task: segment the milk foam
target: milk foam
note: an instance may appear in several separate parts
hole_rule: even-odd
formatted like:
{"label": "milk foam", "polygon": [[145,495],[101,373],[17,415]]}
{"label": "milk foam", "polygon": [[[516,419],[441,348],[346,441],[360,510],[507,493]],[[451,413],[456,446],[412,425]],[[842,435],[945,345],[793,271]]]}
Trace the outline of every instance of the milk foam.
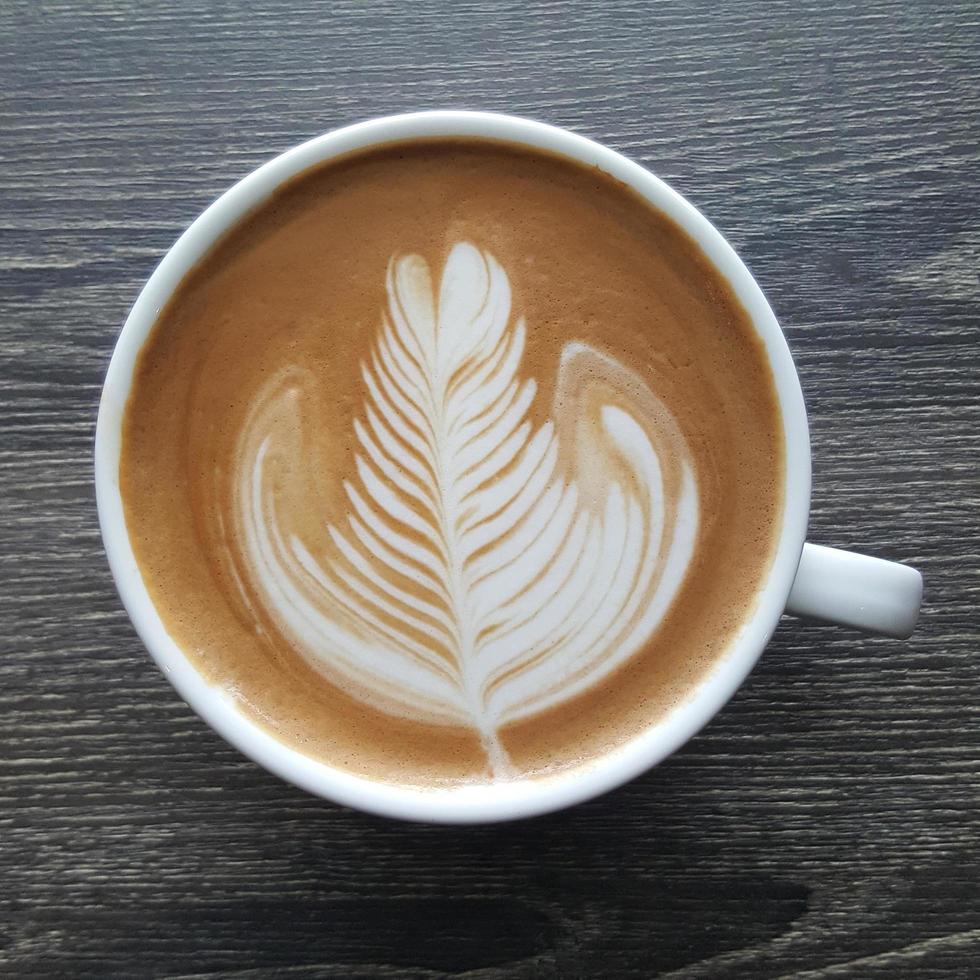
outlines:
{"label": "milk foam", "polygon": [[609,354],[576,342],[564,346],[549,420],[536,426],[529,417],[538,386],[520,373],[528,326],[512,316],[509,277],[493,256],[463,241],[451,249],[436,290],[428,264],[418,256],[392,258],[387,274],[387,307],[371,355],[362,366],[363,410],[351,433],[358,448],[351,472],[343,474],[344,507],[323,515],[319,534],[300,531],[299,510],[310,503],[288,485],[305,464],[301,398],[318,380],[308,369],[286,368],[267,382],[241,433],[235,458],[233,509],[235,564],[249,586],[242,593],[309,663],[331,680],[375,708],[418,721],[470,725],[479,733],[496,776],[512,771],[498,734],[503,726],[565,702],[601,681],[645,645],[676,597],[693,555],[700,522],[699,497],[690,450],[668,408],[638,377]]}

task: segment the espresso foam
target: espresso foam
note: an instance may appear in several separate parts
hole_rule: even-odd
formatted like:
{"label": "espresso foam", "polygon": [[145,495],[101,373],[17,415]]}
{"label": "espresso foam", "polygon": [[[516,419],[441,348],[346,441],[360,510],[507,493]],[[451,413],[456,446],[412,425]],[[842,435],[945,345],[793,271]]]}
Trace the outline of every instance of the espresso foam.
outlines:
{"label": "espresso foam", "polygon": [[142,352],[127,414],[120,476],[127,516],[144,579],[169,631],[210,680],[235,692],[243,708],[285,740],[332,764],[377,778],[414,783],[513,777],[577,765],[650,724],[698,682],[746,615],[771,556],[783,485],[778,412],[762,348],[729,289],[682,231],[612,180],[554,158],[488,142],[421,142],[363,154],[302,175],[229,235],[180,286]]}

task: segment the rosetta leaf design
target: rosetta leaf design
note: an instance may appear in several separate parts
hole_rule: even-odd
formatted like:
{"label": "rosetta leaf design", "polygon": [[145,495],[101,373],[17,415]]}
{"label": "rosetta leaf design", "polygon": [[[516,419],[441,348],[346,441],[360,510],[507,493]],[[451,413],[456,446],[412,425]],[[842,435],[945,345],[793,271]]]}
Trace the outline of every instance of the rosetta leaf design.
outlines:
{"label": "rosetta leaf design", "polygon": [[494,257],[462,242],[451,249],[436,292],[427,262],[415,255],[393,259],[386,274],[388,304],[375,345],[361,368],[365,405],[352,430],[357,449],[353,471],[342,481],[346,513],[331,513],[316,537],[295,516],[317,499],[317,488],[295,478],[302,464],[303,391],[317,380],[292,369],[272,381],[243,430],[238,458],[236,520],[243,551],[239,566],[268,618],[317,669],[366,700],[391,712],[438,723],[471,724],[480,733],[496,775],[510,772],[500,727],[576,696],[623,663],[647,641],[677,592],[691,555],[697,531],[697,492],[682,435],[665,407],[637,378],[607,355],[580,344],[567,344],[559,366],[552,418],[535,426],[529,418],[537,383],[519,374],[528,334],[524,319],[512,317],[509,277]]}

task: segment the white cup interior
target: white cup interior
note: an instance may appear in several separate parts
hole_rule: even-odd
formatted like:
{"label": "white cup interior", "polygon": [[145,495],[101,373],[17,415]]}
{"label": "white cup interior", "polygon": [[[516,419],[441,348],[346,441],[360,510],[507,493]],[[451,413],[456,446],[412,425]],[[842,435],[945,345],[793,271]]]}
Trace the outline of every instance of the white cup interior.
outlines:
{"label": "white cup interior", "polygon": [[[317,137],[271,160],[231,188],[197,218],[166,255],[143,288],[121,332],[108,369],[98,417],[95,458],[97,501],[104,544],[117,588],[142,641],[177,691],[206,722],[245,754],[275,774],[315,794],[366,811],[402,819],[454,823],[496,821],[531,816],[565,807],[612,789],[653,766],[686,742],[726,703],[756,662],[782,613],[795,576],[805,536],[810,496],[810,455],[807,422],[800,385],[785,339],[761,290],[728,243],[694,207],[652,174],[614,151],[575,134],[530,120],[498,114],[447,111],[419,113],[376,119]],[[550,151],[598,168],[628,184],[685,229],[724,276],[751,317],[768,353],[781,409],[786,461],[785,508],[774,559],[754,609],[723,655],[689,698],[638,736],[590,764],[554,776],[509,782],[427,789],[376,782],[323,764],[289,747],[245,717],[228,695],[205,681],[168,634],[146,590],[126,529],[118,479],[123,414],[133,379],[135,360],[159,313],[181,280],[231,226],[262,203],[282,182],[325,160],[373,145],[432,136],[478,137],[516,142]]]}

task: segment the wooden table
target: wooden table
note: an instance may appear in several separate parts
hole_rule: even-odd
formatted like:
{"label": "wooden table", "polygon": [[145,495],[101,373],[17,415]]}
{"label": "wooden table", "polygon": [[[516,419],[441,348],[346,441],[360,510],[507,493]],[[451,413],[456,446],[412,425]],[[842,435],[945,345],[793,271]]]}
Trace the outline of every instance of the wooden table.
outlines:
{"label": "wooden table", "polygon": [[[466,978],[970,977],[980,969],[978,486],[980,11],[974,2],[622,3],[148,3],[3,0],[0,10],[0,480],[0,727],[0,975]],[[747,685],[701,736],[656,770],[601,800],[537,821],[474,829],[409,826],[363,816],[311,798],[248,763],[190,713],[145,654],[117,599],[100,546],[92,485],[92,439],[101,380],[118,330],[143,281],[180,231],[221,191],[272,154],[337,125],[393,111],[446,106],[505,110],[541,118],[601,140],[644,163],[694,201],[729,238],[766,289],[794,350],[811,413],[814,458],[813,539],[914,563],[926,574],[927,596],[920,627],[909,643],[865,638],[843,629],[785,621]]]}

